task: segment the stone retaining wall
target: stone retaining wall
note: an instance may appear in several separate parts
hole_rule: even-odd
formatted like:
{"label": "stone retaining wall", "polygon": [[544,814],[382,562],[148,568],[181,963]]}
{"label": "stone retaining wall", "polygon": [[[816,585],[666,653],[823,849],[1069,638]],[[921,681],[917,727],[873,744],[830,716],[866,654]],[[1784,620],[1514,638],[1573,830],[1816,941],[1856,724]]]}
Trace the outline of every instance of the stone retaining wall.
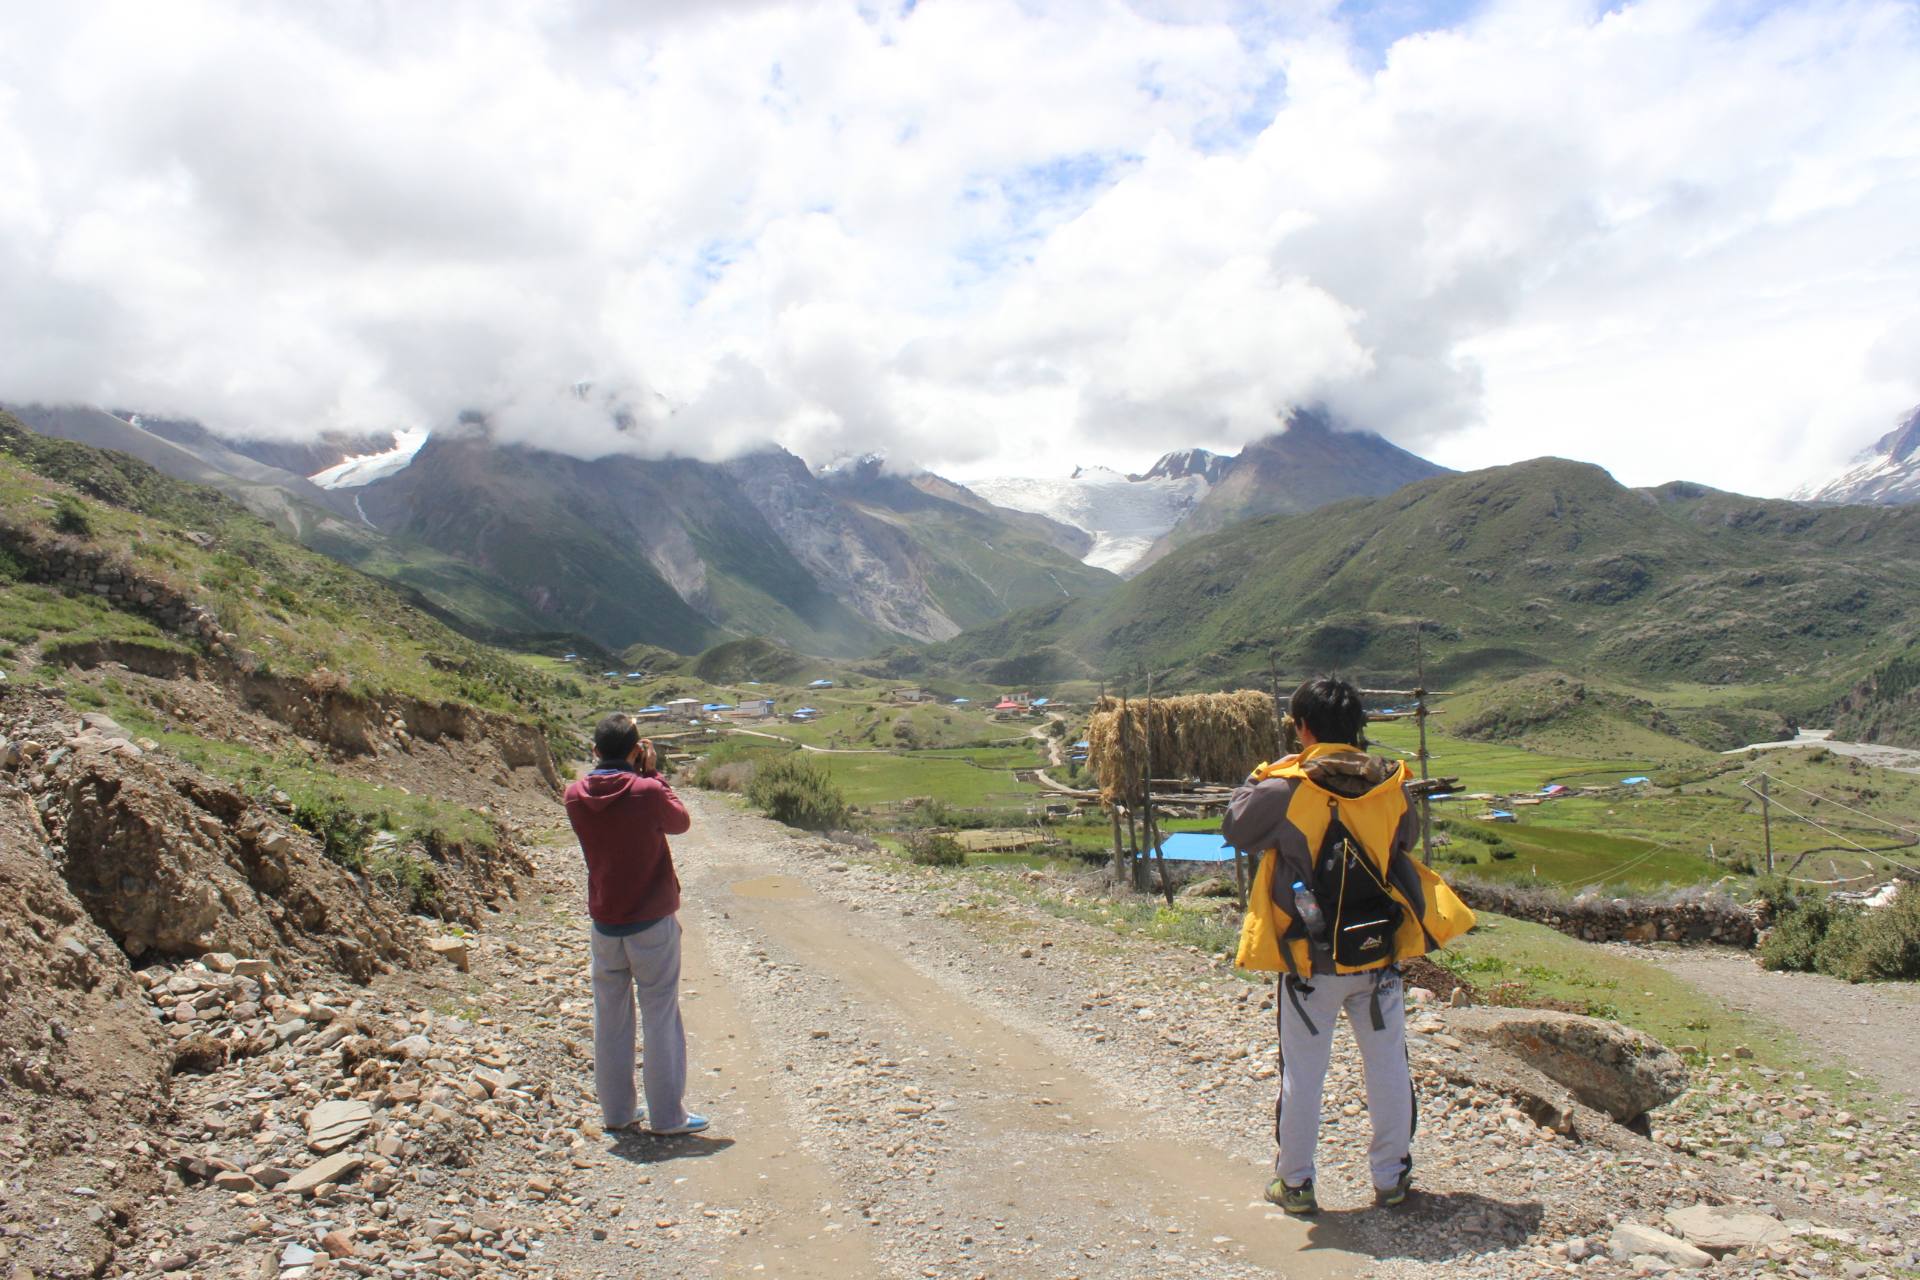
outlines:
{"label": "stone retaining wall", "polygon": [[59,587],[73,594],[93,594],[118,607],[137,613],[190,643],[197,643],[216,656],[232,656],[243,668],[252,665],[230,650],[236,636],[222,629],[214,612],[168,583],[140,572],[124,553],[66,539],[47,539],[19,526],[0,521],[0,548],[22,563],[30,580]]}
{"label": "stone retaining wall", "polygon": [[1675,901],[1613,898],[1590,894],[1568,900],[1543,890],[1471,880],[1452,882],[1463,899],[1472,907],[1541,923],[1584,941],[1710,943],[1750,949],[1755,946],[1760,922],[1751,909],[1719,893]]}

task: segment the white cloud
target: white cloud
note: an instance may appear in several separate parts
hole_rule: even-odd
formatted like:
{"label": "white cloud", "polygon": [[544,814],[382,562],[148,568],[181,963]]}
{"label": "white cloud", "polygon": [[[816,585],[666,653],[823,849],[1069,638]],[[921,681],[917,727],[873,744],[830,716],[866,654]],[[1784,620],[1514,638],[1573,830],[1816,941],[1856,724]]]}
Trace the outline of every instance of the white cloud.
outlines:
{"label": "white cloud", "polygon": [[[1453,28],[1428,30],[1401,5],[1349,22],[1344,7],[1193,6],[1102,1],[927,0],[905,13],[852,4],[354,3],[270,11],[234,4],[48,6],[0,0],[0,397],[90,400],[200,417],[229,432],[277,435],[446,423],[464,409],[488,410],[505,434],[583,453],[622,447],[719,455],[776,439],[813,457],[877,447],[966,476],[1105,460],[1136,467],[1172,446],[1241,444],[1289,404],[1318,399],[1436,459],[1463,468],[1550,452],[1598,460],[1636,484],[1682,475],[1734,488],[1781,493],[1860,447],[1920,398],[1920,15],[1902,0],[1827,0],[1790,7],[1656,0],[1623,6],[1500,0]],[[633,416],[630,433],[605,426],[610,405]]]}

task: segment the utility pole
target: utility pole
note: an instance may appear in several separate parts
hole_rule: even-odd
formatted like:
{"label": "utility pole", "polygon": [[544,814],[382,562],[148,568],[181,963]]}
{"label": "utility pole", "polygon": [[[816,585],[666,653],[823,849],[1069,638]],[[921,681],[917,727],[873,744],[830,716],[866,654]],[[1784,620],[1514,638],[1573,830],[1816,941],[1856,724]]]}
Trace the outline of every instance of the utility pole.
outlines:
{"label": "utility pole", "polygon": [[[1416,621],[1416,653],[1417,675],[1415,695],[1416,720],[1418,728],[1418,757],[1422,782],[1429,780],[1429,757],[1427,735],[1427,693],[1424,666],[1423,633],[1425,623]],[[1431,800],[1423,787],[1421,798],[1423,863],[1430,866],[1432,861]]]}
{"label": "utility pole", "polygon": [[1771,833],[1770,812],[1769,775],[1763,772],[1760,777],[1760,797],[1762,806],[1763,826],[1766,860],[1768,874],[1772,875],[1774,871],[1774,854]]}

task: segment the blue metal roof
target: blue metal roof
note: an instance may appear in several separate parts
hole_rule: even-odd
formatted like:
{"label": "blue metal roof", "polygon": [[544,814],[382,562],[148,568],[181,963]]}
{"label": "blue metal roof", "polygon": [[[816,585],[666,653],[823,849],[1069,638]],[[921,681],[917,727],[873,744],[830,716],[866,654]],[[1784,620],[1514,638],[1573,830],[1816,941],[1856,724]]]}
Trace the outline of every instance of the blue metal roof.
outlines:
{"label": "blue metal roof", "polygon": [[1232,860],[1233,850],[1218,833],[1190,832],[1164,836],[1159,847],[1161,856],[1170,861],[1211,862],[1228,862]]}

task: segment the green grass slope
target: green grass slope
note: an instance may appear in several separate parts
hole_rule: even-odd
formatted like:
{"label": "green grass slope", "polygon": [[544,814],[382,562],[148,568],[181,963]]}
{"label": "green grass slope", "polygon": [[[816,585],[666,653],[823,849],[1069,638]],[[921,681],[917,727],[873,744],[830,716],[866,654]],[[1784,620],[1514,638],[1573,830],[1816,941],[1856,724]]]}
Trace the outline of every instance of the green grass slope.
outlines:
{"label": "green grass slope", "polygon": [[[172,479],[130,456],[37,435],[0,413],[0,505],[8,543],[65,539],[122,558],[134,573],[208,605],[265,673],[298,677],[326,668],[363,694],[390,692],[439,701],[461,701],[529,718],[553,712],[574,687],[458,633],[417,607],[402,591],[301,545],[218,491]],[[162,630],[141,614],[34,578],[20,554],[0,553],[0,656],[16,660],[53,646],[118,642],[161,653],[189,651],[189,643]]]}

